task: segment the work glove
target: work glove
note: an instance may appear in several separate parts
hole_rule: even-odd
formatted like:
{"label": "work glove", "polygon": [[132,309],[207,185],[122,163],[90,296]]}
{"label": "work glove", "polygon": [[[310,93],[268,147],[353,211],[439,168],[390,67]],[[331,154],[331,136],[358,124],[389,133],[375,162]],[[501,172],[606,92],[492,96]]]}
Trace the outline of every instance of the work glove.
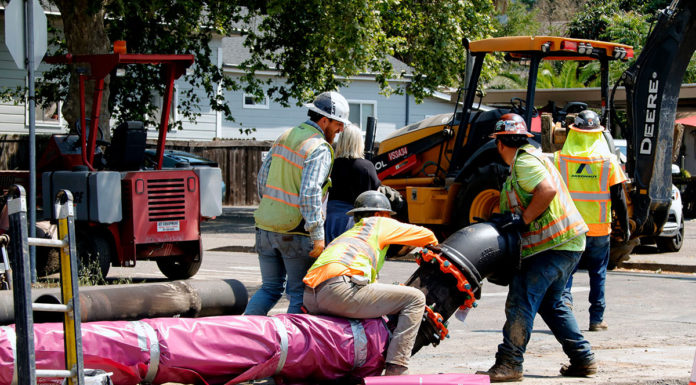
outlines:
{"label": "work glove", "polygon": [[400,211],[404,204],[404,201],[402,195],[398,191],[394,189],[389,186],[382,185],[378,187],[377,191],[381,193],[387,197],[391,205],[393,211],[398,212]]}
{"label": "work glove", "polygon": [[320,256],[323,251],[325,247],[325,242],[322,238],[321,240],[314,240],[313,243],[313,248],[310,252],[309,255],[310,257],[315,259]]}
{"label": "work glove", "polygon": [[442,251],[439,245],[433,244],[429,244],[431,245],[426,245],[424,248],[432,251],[436,253],[442,253]]}
{"label": "work glove", "polygon": [[501,215],[493,221],[497,226],[500,230],[511,231],[516,231],[520,233],[528,231],[528,225],[524,223],[521,215],[509,212]]}

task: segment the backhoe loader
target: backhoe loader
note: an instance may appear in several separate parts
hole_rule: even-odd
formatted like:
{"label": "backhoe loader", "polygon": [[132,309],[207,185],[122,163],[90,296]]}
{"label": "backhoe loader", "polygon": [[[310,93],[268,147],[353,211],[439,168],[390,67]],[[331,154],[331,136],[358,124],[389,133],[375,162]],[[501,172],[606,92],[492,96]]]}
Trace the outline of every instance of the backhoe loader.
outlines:
{"label": "backhoe loader", "polygon": [[[567,116],[587,108],[581,101],[570,103],[560,109],[536,110],[534,102],[538,69],[542,60],[600,61],[602,120],[608,142],[613,147],[612,133],[628,139],[628,155],[626,170],[630,180],[627,191],[632,237],[632,242],[614,242],[612,249],[612,265],[624,259],[638,242],[635,238],[658,235],[667,219],[671,195],[671,159],[674,118],[682,79],[696,44],[696,39],[687,39],[694,34],[694,1],[674,0],[670,6],[661,12],[640,56],[621,77],[610,94],[608,68],[611,60],[628,60],[634,56],[633,47],[615,43],[559,37],[541,36],[505,37],[480,40],[467,43],[472,70],[465,89],[461,108],[458,102],[454,113],[437,115],[397,130],[381,142],[372,159],[382,183],[399,191],[407,202],[399,213],[400,219],[430,227],[442,238],[467,225],[485,220],[498,210],[500,189],[509,171],[497,153],[494,141],[488,137],[499,117],[507,112],[515,112],[523,117],[535,136],[530,142],[539,146],[564,137],[550,129],[542,135],[542,112],[549,112],[552,122],[546,126],[553,127],[564,122]],[[528,82],[525,99],[513,98],[508,107],[490,108],[475,102],[485,55],[498,52],[505,53],[509,59],[524,61],[528,66]],[[625,85],[627,98],[627,122],[620,123],[613,108],[613,98],[618,84]]]}

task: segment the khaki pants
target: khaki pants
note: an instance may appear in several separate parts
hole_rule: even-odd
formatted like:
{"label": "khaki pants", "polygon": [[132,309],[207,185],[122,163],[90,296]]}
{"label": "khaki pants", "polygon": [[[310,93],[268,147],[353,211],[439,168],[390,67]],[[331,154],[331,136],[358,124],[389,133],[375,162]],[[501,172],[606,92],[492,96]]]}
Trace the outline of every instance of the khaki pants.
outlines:
{"label": "khaki pants", "polygon": [[358,319],[376,318],[385,315],[398,314],[398,321],[387,351],[386,362],[400,365],[408,366],[409,359],[424,312],[425,302],[425,295],[419,290],[412,287],[378,283],[363,285],[358,285],[350,281],[350,277],[345,276],[332,279],[314,289],[306,287],[303,299],[304,305],[310,313],[333,315],[349,318]]}

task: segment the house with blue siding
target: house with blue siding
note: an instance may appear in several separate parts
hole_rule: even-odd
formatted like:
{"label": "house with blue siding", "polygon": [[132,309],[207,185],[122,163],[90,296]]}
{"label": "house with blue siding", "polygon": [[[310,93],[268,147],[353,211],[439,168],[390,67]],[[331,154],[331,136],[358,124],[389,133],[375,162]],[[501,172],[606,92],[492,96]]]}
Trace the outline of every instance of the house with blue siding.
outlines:
{"label": "house with blue siding", "polygon": [[[242,139],[273,140],[285,130],[307,119],[307,108],[295,105],[287,107],[266,98],[259,100],[251,95],[245,94],[243,90],[227,92],[225,96],[236,121],[226,120],[223,114],[212,110],[207,103],[203,89],[196,93],[201,97],[200,115],[195,122],[183,121],[183,129],[168,133],[168,140],[205,141],[217,139]],[[453,112],[454,106],[449,95],[438,93],[417,105],[410,95],[394,95],[387,97],[379,93],[379,87],[373,76],[363,75],[352,78],[349,85],[338,90],[350,102],[350,120],[365,130],[368,115],[377,118],[376,140],[380,141],[396,129],[436,114]],[[248,52],[242,45],[242,36],[219,37],[211,42],[213,59],[231,77],[241,77],[243,73],[238,65],[248,57]],[[28,110],[24,101],[0,102],[0,134],[28,134]],[[61,115],[61,103],[58,101],[46,109],[36,106],[36,134],[49,134],[67,132],[66,125]],[[0,47],[0,87],[14,88],[26,84],[26,71],[17,69],[7,49],[2,35]],[[190,85],[180,79],[176,83],[172,106],[171,120],[181,120],[177,107],[180,97]],[[276,84],[284,81],[274,70],[257,72],[258,77]],[[396,72],[404,70],[408,75],[410,68],[394,58],[393,63]],[[42,63],[36,74],[37,82],[42,81],[40,74],[48,68]],[[156,129],[150,129],[149,136],[154,139],[157,135]],[[398,82],[408,82],[410,77],[406,76]],[[248,134],[241,131],[252,129]]]}

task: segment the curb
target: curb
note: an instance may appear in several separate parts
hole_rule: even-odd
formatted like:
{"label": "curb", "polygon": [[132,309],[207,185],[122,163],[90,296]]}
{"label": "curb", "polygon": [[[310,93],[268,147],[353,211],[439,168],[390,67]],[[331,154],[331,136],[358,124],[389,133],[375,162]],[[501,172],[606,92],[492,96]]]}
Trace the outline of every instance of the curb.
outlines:
{"label": "curb", "polygon": [[664,272],[687,273],[696,273],[696,265],[688,265],[666,264],[649,263],[633,262],[624,262],[616,267],[623,269],[627,269],[642,270],[654,272],[657,271]]}

